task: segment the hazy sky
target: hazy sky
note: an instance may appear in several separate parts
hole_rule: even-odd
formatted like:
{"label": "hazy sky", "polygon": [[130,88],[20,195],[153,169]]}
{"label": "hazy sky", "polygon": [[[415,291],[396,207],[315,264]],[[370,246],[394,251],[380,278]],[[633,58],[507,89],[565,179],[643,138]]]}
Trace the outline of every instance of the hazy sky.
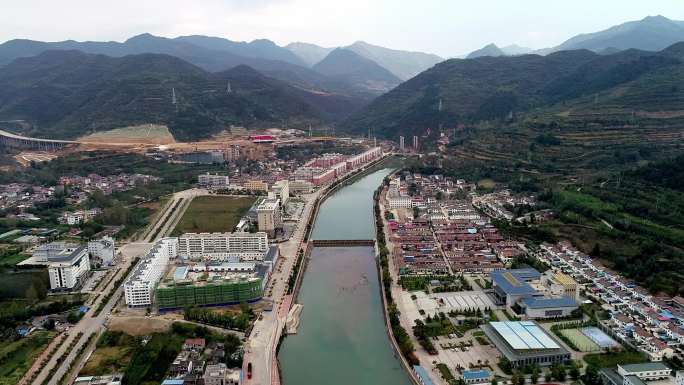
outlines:
{"label": "hazy sky", "polygon": [[502,46],[514,43],[534,48],[553,46],[578,33],[597,31],[622,22],[659,14],[673,19],[684,20],[684,1],[680,0],[291,0],[111,0],[2,0],[0,15],[0,41],[16,38],[26,38],[52,41],[69,39],[82,40],[124,40],[130,36],[146,32],[169,37],[192,34],[202,34],[249,41],[258,38],[268,38],[282,45],[295,41],[304,41],[326,46],[346,45],[359,40],[392,48],[430,52],[446,57],[464,54],[492,42]]}

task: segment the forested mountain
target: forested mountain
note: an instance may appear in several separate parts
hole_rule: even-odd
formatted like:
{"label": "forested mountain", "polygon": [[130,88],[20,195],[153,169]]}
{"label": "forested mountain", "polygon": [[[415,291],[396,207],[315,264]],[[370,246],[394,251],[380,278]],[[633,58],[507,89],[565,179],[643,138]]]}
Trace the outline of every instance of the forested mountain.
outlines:
{"label": "forested mountain", "polygon": [[428,128],[453,127],[461,123],[472,123],[485,120],[502,119],[533,110],[548,109],[571,110],[572,114],[610,109],[614,112],[639,110],[645,113],[663,111],[679,111],[684,109],[684,67],[682,63],[684,43],[679,43],[657,53],[634,50],[621,51],[611,55],[599,55],[588,50],[562,51],[545,56],[529,55],[510,57],[484,57],[463,60],[457,59],[448,60],[417,76],[377,99],[366,108],[350,118],[343,126],[352,132],[364,132],[371,126],[380,134],[387,136],[422,133]]}
{"label": "forested mountain", "polygon": [[[374,45],[362,41],[358,41],[350,45],[338,48],[352,51],[365,58],[374,62],[390,72],[395,76],[403,81],[412,77],[444,60],[436,55],[419,52],[396,50]],[[318,46],[314,44],[296,42],[285,47],[289,49],[312,67],[326,58],[326,57],[337,48],[327,48]]]}
{"label": "forested mountain", "polygon": [[359,88],[363,87],[380,92],[386,92],[401,83],[401,80],[389,71],[370,59],[365,58],[351,50],[339,48],[334,50],[324,59],[313,67],[314,70],[333,79],[353,85]]}
{"label": "forested mountain", "polygon": [[[130,55],[119,58],[88,54],[77,51],[47,51],[37,56],[16,60],[0,70],[0,120],[22,119],[30,123],[33,128],[25,134],[51,137],[72,138],[95,131],[136,124],[151,123],[167,124],[178,139],[193,139],[205,137],[232,124],[253,127],[279,125],[283,123],[318,124],[341,118],[359,106],[358,99],[307,91],[265,76],[246,66],[238,66],[224,72],[212,73],[172,56],[155,54]],[[175,91],[176,105],[172,96]]]}
{"label": "forested mountain", "polygon": [[403,81],[407,80],[428,69],[444,59],[436,55],[419,52],[415,52],[396,50],[374,45],[362,41],[358,41],[345,48],[355,52],[364,57],[375,62],[391,72]]}
{"label": "forested mountain", "polygon": [[188,36],[172,39],[143,34],[131,38],[122,43],[116,42],[85,42],[67,41],[51,43],[17,39],[0,44],[0,66],[7,64],[18,58],[32,57],[48,50],[78,50],[86,53],[99,54],[115,57],[148,53],[171,55],[193,64],[209,72],[219,72],[241,65],[247,65],[270,77],[278,79],[298,87],[318,91],[348,96],[352,95],[366,99],[377,96],[377,91],[369,90],[364,87],[357,89],[352,85],[341,82],[337,79],[330,79],[308,67],[301,59],[289,50],[278,46],[267,40],[256,40],[250,43],[234,42],[226,39],[202,36]]}
{"label": "forested mountain", "polygon": [[466,59],[472,59],[480,57],[486,57],[484,56],[494,57],[505,56],[507,55],[504,51],[494,44],[489,44],[484,47],[475,51],[474,51],[467,55]]}

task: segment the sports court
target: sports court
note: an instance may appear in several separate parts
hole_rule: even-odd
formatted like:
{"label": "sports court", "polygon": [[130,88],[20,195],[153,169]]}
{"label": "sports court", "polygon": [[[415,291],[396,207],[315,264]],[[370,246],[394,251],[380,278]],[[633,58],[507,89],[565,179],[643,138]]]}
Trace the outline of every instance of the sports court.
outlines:
{"label": "sports court", "polygon": [[582,333],[602,349],[609,348],[619,347],[621,345],[605,333],[596,327],[585,327],[580,329]]}
{"label": "sports court", "polygon": [[575,346],[580,352],[594,352],[599,351],[602,349],[588,337],[578,329],[564,329],[560,331],[562,335],[569,339]]}

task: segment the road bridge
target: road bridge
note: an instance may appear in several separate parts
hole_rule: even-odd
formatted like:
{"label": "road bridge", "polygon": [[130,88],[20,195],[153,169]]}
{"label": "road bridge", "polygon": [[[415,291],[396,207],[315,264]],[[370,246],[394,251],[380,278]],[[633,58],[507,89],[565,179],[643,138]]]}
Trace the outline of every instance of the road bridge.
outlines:
{"label": "road bridge", "polygon": [[72,144],[78,144],[78,142],[72,141],[34,138],[27,137],[11,133],[11,132],[0,130],[0,147],[4,147],[16,149],[27,150],[52,151],[58,150]]}
{"label": "road bridge", "polygon": [[318,247],[335,247],[358,246],[369,246],[371,247],[375,245],[375,240],[371,239],[357,239],[353,240],[313,240],[312,242],[313,246]]}

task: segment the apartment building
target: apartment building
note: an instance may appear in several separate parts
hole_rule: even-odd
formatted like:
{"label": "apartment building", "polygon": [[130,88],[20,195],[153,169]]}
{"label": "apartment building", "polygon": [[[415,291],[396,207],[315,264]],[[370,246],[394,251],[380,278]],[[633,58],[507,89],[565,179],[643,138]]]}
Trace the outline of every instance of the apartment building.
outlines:
{"label": "apartment building", "polygon": [[280,201],[283,206],[286,205],[289,199],[290,184],[288,180],[280,180],[276,181],[272,187],[272,190],[275,195]]}
{"label": "apartment building", "polygon": [[275,233],[280,229],[282,229],[282,221],[280,209],[280,199],[269,200],[271,199],[265,199],[257,208],[257,212],[258,228],[260,232],[264,232],[271,237],[275,237]]}
{"label": "apartment building", "polygon": [[223,175],[214,174],[206,173],[207,174],[202,174],[198,176],[198,184],[203,187],[210,188],[228,188],[230,184],[229,176]]}
{"label": "apartment building", "polygon": [[225,260],[236,257],[244,261],[262,260],[268,251],[268,237],[265,232],[251,233],[235,232],[237,233],[185,233],[178,238],[178,256],[185,259],[208,258],[218,260]]}
{"label": "apartment building", "polygon": [[99,260],[103,263],[102,264],[107,266],[112,265],[115,252],[115,243],[113,238],[109,236],[106,236],[100,239],[89,241],[87,247],[91,258]]}
{"label": "apartment building", "polygon": [[178,238],[163,238],[154,244],[151,250],[140,260],[131,273],[126,279],[124,283],[125,303],[130,307],[139,307],[150,306],[153,302],[153,295],[155,286],[162,278],[167,268],[168,263],[170,259],[175,258],[178,254]]}

